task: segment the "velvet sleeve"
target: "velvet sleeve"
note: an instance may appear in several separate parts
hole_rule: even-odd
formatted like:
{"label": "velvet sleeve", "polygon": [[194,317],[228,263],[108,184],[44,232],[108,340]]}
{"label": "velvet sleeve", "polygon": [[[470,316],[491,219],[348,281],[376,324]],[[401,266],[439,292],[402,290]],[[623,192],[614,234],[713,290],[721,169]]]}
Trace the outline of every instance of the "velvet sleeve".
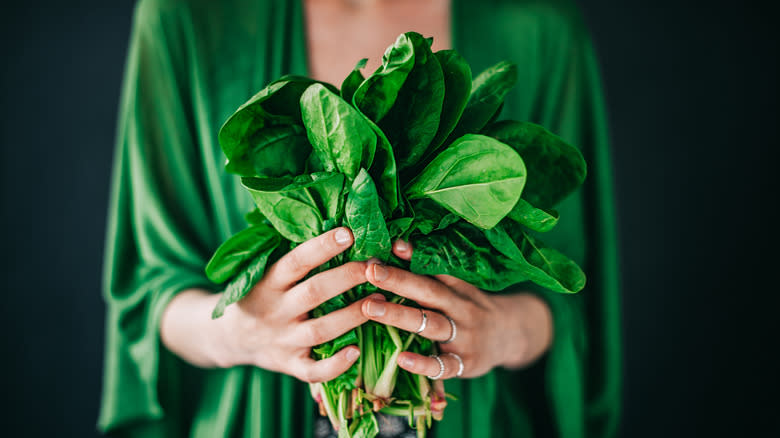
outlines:
{"label": "velvet sleeve", "polygon": [[202,196],[204,192],[198,170],[200,165],[192,129],[193,111],[188,109],[187,63],[179,44],[178,14],[168,6],[152,2],[141,2],[135,12],[119,113],[110,200],[104,264],[104,297],[107,308],[103,394],[98,428],[123,436],[178,436],[176,412],[179,408],[181,368],[187,366],[160,344],[159,324],[164,308],[176,293],[188,288],[210,286],[202,269],[208,257],[209,215]]}

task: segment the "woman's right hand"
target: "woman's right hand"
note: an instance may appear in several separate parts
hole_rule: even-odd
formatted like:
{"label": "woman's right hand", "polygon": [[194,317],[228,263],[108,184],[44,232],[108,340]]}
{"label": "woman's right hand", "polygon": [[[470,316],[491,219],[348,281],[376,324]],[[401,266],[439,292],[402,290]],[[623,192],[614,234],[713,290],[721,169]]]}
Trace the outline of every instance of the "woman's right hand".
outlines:
{"label": "woman's right hand", "polygon": [[[318,273],[303,281],[307,274],[350,247],[354,240],[351,232],[345,228],[337,228],[299,245],[267,269],[264,276],[241,301],[226,308],[224,316],[214,321],[208,337],[210,362],[219,367],[230,367],[238,365],[250,365],[291,375],[306,382],[317,382],[331,380],[346,371],[360,355],[358,346],[349,346],[328,358],[317,361],[309,357],[312,347],[333,339],[368,320],[361,312],[362,299],[344,308],[317,318],[309,318],[308,313],[322,303],[366,281],[366,262],[352,262]],[[381,294],[373,294],[371,299],[385,299]],[[162,333],[165,342],[165,316]]]}

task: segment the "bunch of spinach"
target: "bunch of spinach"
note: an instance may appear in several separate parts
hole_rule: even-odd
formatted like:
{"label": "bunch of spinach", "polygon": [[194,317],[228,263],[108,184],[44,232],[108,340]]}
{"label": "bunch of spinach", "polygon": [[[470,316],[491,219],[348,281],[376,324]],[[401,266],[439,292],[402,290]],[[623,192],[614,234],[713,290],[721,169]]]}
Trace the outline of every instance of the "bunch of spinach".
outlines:
{"label": "bunch of spinach", "polygon": [[[560,218],[553,207],[582,184],[587,170],[581,153],[541,126],[526,122],[497,121],[505,96],[517,80],[517,66],[502,61],[472,79],[471,69],[462,56],[453,50],[431,51],[431,41],[414,32],[404,33],[385,51],[381,66],[367,78],[361,72],[366,60],[361,60],[339,88],[304,77],[288,75],[276,80],[246,102],[223,124],[218,139],[227,158],[226,171],[238,174],[258,207],[246,216],[249,226],[220,245],[205,270],[214,283],[224,284],[224,291],[212,317],[220,317],[226,306],[243,298],[268,266],[296,245],[340,225],[350,227],[355,239],[353,247],[321,268],[326,269],[353,260],[363,261],[373,257],[419,274],[450,274],[491,292],[528,280],[557,292],[575,293],[584,287],[585,275],[575,263],[556,250],[545,246],[537,235],[553,228]],[[375,410],[416,419],[418,434],[423,436],[433,417],[440,420],[446,402],[433,391],[429,379],[397,368],[396,359],[403,350],[429,355],[437,348],[430,340],[388,326],[370,322],[313,349],[313,358],[327,358],[347,345],[357,344],[363,353],[348,372],[331,381],[312,385],[313,395],[342,437],[374,437],[378,432]],[[377,291],[368,282],[326,302],[311,313],[317,318]],[[391,255],[391,242],[397,239],[412,240],[415,250],[410,264]],[[401,302],[402,298],[381,290],[390,301]]]}

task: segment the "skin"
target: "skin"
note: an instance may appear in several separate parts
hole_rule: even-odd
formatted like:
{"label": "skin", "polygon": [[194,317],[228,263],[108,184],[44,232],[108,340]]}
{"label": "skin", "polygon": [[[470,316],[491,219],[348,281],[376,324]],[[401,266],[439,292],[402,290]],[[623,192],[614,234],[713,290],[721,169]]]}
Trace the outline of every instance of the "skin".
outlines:
{"label": "skin", "polygon": [[368,57],[367,66],[363,70],[364,74],[368,74],[380,66],[382,55],[389,44],[405,31],[416,31],[424,35],[435,35],[432,50],[451,49],[450,8],[450,0],[305,0],[305,9],[309,66],[309,72],[312,77],[337,85],[351,72],[358,60]]}
{"label": "skin", "polygon": [[[451,327],[444,314],[450,316],[457,325],[457,337],[452,343],[440,345],[442,353],[457,353],[464,361],[463,378],[480,376],[496,367],[521,368],[536,360],[549,348],[553,333],[551,314],[545,301],[529,293],[501,295],[487,294],[470,284],[449,276],[428,277],[373,262],[352,262],[317,274],[303,281],[309,272],[349,248],[353,241],[351,231],[342,228],[332,230],[297,247],[268,269],[264,277],[243,300],[227,308],[223,317],[212,321],[210,315],[220,296],[201,289],[184,290],[171,300],[162,316],[160,334],[163,344],[187,362],[205,368],[251,365],[287,374],[310,383],[330,380],[346,371],[360,355],[357,346],[346,347],[330,358],[315,362],[309,355],[312,347],[333,339],[370,319],[415,332],[420,326],[422,317],[419,309],[388,303],[377,293],[336,312],[314,319],[309,318],[308,312],[332,297],[367,281],[381,288],[411,299],[428,309],[428,325],[421,335],[438,342],[450,338]],[[450,47],[449,1],[386,0],[306,0],[306,20],[310,54],[309,65],[313,77],[338,84],[353,67],[355,62],[369,53],[382,54],[387,44],[403,31],[414,30],[426,35],[435,35],[438,49]],[[436,359],[404,352],[398,357],[399,366],[411,372],[432,376],[440,371]],[[445,367],[444,379],[455,377],[458,361],[451,354],[441,354]],[[398,241],[392,249],[398,257],[409,260],[413,250],[410,244]],[[369,58],[368,72],[379,66],[381,56]]]}

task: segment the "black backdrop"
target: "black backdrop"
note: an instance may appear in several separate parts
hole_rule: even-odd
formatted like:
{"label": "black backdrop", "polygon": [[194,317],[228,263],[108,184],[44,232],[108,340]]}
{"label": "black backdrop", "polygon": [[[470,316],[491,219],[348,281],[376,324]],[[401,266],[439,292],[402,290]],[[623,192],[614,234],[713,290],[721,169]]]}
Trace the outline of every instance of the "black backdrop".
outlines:
{"label": "black backdrop", "polygon": [[[697,2],[580,0],[594,37],[604,76],[611,122],[622,254],[625,375],[622,437],[780,435],[777,419],[775,341],[776,241],[773,226],[777,219],[774,150],[778,143],[777,34],[771,8],[754,2]],[[117,104],[132,9],[132,1],[92,1],[74,2],[45,1],[9,8],[0,13],[1,83],[0,106],[1,179],[2,301],[2,388],[7,407],[2,410],[4,436],[94,436],[101,382],[104,311],[100,295],[100,268]]]}

